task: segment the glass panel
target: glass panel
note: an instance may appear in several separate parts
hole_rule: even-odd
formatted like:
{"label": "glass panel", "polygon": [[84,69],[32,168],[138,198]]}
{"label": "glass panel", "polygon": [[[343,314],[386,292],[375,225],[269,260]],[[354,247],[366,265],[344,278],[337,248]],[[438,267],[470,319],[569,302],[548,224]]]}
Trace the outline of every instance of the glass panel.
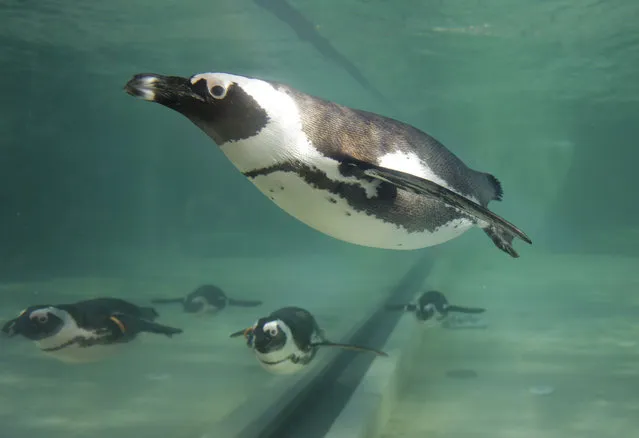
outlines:
{"label": "glass panel", "polygon": [[[323,346],[305,371],[281,376],[262,368],[243,336],[229,337],[279,308],[297,305],[312,312],[330,342],[358,341],[381,349],[400,314],[382,316],[385,303],[431,290],[443,291],[452,303],[488,309],[471,330],[448,330],[448,325],[415,323],[406,343],[397,370],[385,372],[400,383],[391,407],[359,411],[361,424],[375,420],[370,436],[392,437],[537,436],[631,436],[638,426],[630,389],[636,381],[633,290],[639,245],[635,196],[637,76],[639,4],[629,0],[612,3],[592,1],[373,1],[233,0],[161,2],[4,1],[0,8],[0,126],[3,140],[0,146],[0,320],[7,332],[0,339],[0,437],[153,437],[184,438],[288,436],[298,429],[274,426],[306,390],[354,388],[368,369],[367,356],[345,356],[341,347]],[[481,229],[424,251],[394,251],[360,246],[326,236],[287,214],[245,178],[231,160],[233,141],[221,148],[178,112],[128,96],[123,87],[134,75],[146,72],[187,77],[210,70],[269,79],[338,103],[393,117],[430,133],[472,168],[495,175],[504,187],[503,202],[487,206],[531,236],[533,247],[516,240],[517,261],[497,249]],[[123,340],[141,329],[182,333],[141,333],[129,342],[114,342],[112,355],[90,363],[66,363],[53,357],[70,346],[83,356],[97,351],[85,341],[106,332],[110,341]],[[228,297],[216,314],[192,315],[177,301],[205,284],[219,287]],[[12,320],[30,306],[21,333],[36,324],[53,324],[39,347],[55,349],[46,354],[18,332]],[[115,308],[105,313],[78,301],[118,297],[143,308],[139,317]],[[327,394],[301,417],[315,428],[304,432],[306,438],[323,434],[314,421],[318,410],[331,420],[342,408],[326,407]],[[298,196],[296,216],[324,217],[325,209],[313,207],[308,191]],[[350,155],[367,157],[365,133],[341,138]],[[260,143],[243,157],[277,160],[291,151],[283,145],[277,156]],[[334,131],[338,122],[307,113],[319,135]],[[71,344],[47,343],[47,337],[61,335]],[[329,377],[327,371],[346,358],[351,361]],[[376,229],[362,235],[374,240],[384,234]],[[365,217],[349,233],[362,232]],[[402,144],[388,140],[383,149]]]}

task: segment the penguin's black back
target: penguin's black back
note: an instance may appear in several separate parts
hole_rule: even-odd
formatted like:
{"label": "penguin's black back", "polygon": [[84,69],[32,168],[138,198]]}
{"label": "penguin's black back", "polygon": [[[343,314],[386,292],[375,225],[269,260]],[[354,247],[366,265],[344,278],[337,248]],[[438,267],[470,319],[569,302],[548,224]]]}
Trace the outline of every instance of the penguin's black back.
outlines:
{"label": "penguin's black back", "polygon": [[56,306],[68,312],[80,326],[96,328],[101,326],[103,320],[116,313],[129,315],[141,319],[152,320],[156,319],[159,315],[153,307],[141,307],[127,301],[116,298],[96,298],[77,302],[73,304]]}
{"label": "penguin's black back", "polygon": [[213,285],[202,285],[187,295],[185,302],[188,303],[192,301],[197,297],[201,297],[205,299],[207,303],[219,309],[223,309],[227,303],[227,297],[225,293],[218,287]]}
{"label": "penguin's black back", "polygon": [[438,311],[443,312],[448,304],[446,297],[441,292],[432,290],[423,293],[418,300],[418,308],[422,309],[429,304],[433,304]]}
{"label": "penguin's black back", "polygon": [[297,307],[284,307],[273,312],[269,315],[269,319],[273,320],[278,319],[282,321],[290,328],[297,346],[301,349],[305,349],[311,344],[313,334],[320,330],[316,320],[310,312],[304,309]]}
{"label": "penguin's black back", "polygon": [[[347,107],[304,93],[282,84],[277,84],[278,88],[293,97],[300,110],[302,118],[302,128],[308,138],[313,139],[313,145],[322,155],[334,158],[348,156],[370,163],[378,164],[378,158],[390,153],[414,154],[452,187],[466,196],[477,196],[484,207],[490,200],[500,200],[503,194],[500,182],[492,175],[471,169],[458,157],[432,136],[412,126],[394,119],[370,112]],[[412,209],[421,197],[411,198]]]}

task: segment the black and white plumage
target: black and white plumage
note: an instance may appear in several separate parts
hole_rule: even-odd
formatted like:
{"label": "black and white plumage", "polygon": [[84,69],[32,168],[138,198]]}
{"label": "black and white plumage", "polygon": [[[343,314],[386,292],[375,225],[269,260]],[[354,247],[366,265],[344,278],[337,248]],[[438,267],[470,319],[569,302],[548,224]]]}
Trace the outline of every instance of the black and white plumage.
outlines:
{"label": "black and white plumage", "polygon": [[183,308],[184,312],[198,314],[214,314],[225,308],[227,305],[241,307],[256,307],[263,303],[258,300],[248,300],[229,298],[223,290],[216,286],[207,284],[200,286],[186,296],[181,298],[157,299],[151,301],[155,304],[181,304]]}
{"label": "black and white plumage", "polygon": [[286,212],[315,229],[340,240],[369,247],[410,250],[441,244],[476,226],[482,228],[498,247],[513,257],[519,257],[511,244],[515,236],[531,244],[524,232],[487,209],[488,202],[502,198],[502,187],[493,175],[472,170],[434,138],[410,125],[372,113],[349,108],[305,94],[285,85],[258,79],[224,73],[202,73],[188,78],[139,73],[126,84],[125,90],[133,96],[161,104],[183,114],[209,136],[236,167],[263,193]]}
{"label": "black and white plumage", "polygon": [[232,333],[231,337],[245,336],[249,347],[253,349],[256,357],[263,368],[275,374],[289,374],[297,372],[305,368],[315,357],[319,347],[336,347],[364,352],[370,352],[382,356],[388,356],[384,352],[366,347],[349,344],[334,343],[327,340],[322,329],[318,325],[313,315],[307,310],[297,307],[287,307],[274,311],[269,315],[260,319],[251,327]]}
{"label": "black and white plumage", "polygon": [[390,304],[386,306],[386,310],[399,310],[413,313],[418,321],[427,321],[432,320],[437,322],[442,321],[448,317],[449,313],[477,314],[485,312],[485,309],[459,306],[450,304],[442,292],[432,290],[421,293],[415,303],[403,304]]}
{"label": "black and white plumage", "polygon": [[145,332],[165,335],[169,337],[182,332],[182,330],[153,322],[158,316],[156,311],[149,307],[140,307],[124,300],[113,298],[98,298],[69,304],[45,305],[34,305],[25,309],[15,318],[4,324],[1,331],[10,337],[20,335],[36,343],[39,349],[44,353],[64,362],[73,363],[92,362],[105,358],[115,352],[117,346],[134,340],[140,332]]}

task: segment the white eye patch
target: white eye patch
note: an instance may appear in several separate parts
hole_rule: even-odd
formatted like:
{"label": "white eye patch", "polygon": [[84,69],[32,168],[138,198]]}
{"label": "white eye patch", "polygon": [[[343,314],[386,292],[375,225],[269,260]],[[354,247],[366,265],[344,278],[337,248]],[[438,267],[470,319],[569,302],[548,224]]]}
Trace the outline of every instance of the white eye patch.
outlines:
{"label": "white eye patch", "polygon": [[267,334],[273,337],[276,336],[279,332],[279,327],[277,322],[276,321],[272,321],[267,323],[263,325],[263,331]]}
{"label": "white eye patch", "polygon": [[40,309],[32,311],[29,315],[29,319],[42,323],[46,323],[48,321],[49,315],[49,308],[43,308],[45,309]]}
{"label": "white eye patch", "polygon": [[423,310],[426,311],[436,311],[436,308],[434,304],[430,303],[424,307]]}
{"label": "white eye patch", "polygon": [[228,89],[233,82],[228,74],[214,73],[203,73],[192,76],[190,80],[191,84],[194,84],[201,80],[206,80],[207,88],[212,97],[216,99],[223,99],[226,95]]}
{"label": "white eye patch", "polygon": [[43,308],[32,311],[29,315],[30,319],[41,323],[45,323],[49,320],[49,315],[54,315],[58,317],[64,321],[68,321],[70,317],[66,311],[53,307],[46,307],[48,308]]}

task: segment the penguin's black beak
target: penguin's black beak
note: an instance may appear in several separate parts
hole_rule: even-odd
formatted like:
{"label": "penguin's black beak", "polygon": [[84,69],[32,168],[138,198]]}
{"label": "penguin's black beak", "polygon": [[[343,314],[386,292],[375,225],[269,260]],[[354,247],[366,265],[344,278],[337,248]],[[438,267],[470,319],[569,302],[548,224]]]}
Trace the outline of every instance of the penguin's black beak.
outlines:
{"label": "penguin's black beak", "polygon": [[130,95],[140,99],[161,104],[170,108],[178,110],[182,108],[191,106],[196,102],[206,103],[208,96],[205,81],[201,81],[194,84],[187,78],[176,76],[166,76],[150,73],[141,73],[136,75],[128,81],[123,89]]}
{"label": "penguin's black beak", "polygon": [[270,345],[273,340],[262,331],[264,330],[257,330],[253,332],[254,337],[253,340],[253,345],[255,349],[261,353],[268,353],[270,350]]}

